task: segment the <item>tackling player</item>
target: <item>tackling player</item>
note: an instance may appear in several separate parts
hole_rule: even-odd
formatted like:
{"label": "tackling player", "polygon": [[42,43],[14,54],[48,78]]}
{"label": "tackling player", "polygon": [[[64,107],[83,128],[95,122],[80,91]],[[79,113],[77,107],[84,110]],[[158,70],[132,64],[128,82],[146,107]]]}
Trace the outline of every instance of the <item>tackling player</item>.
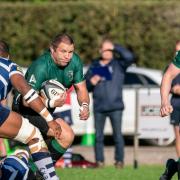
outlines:
{"label": "tackling player", "polygon": [[4,180],[6,179],[17,180],[15,179],[22,180],[33,180],[42,179],[42,176],[38,173],[33,173],[33,172],[29,167],[28,161],[29,159],[29,154],[26,150],[22,150],[16,150],[13,155],[11,155],[2,159],[0,162],[0,179]]}
{"label": "tackling player", "polygon": [[[36,91],[40,91],[42,83],[47,80],[54,79],[58,81],[63,84],[65,88],[69,88],[73,85],[77,94],[78,101],[81,108],[79,116],[81,120],[87,120],[89,116],[89,97],[87,89],[83,74],[83,65],[80,58],[74,51],[74,44],[73,40],[69,35],[65,34],[58,34],[52,41],[48,50],[43,53],[38,59],[31,64],[26,73],[25,77],[28,82]],[[59,121],[61,125],[62,130],[63,138],[58,140],[53,138],[49,138],[52,134],[47,124],[39,115],[39,114],[27,107],[25,105],[22,100],[22,96],[16,95],[15,96],[13,104],[13,108],[29,119],[31,123],[38,127],[46,140],[49,150],[51,153],[53,160],[58,160],[62,156],[73,141],[74,137],[74,133],[68,124],[66,124],[63,120]],[[46,106],[52,113],[56,107],[60,107],[64,105],[66,98],[66,92],[60,98],[56,100],[43,100]]]}
{"label": "tackling player", "polygon": [[41,115],[44,121],[46,120],[49,126],[52,130],[56,138],[61,138],[61,129],[60,125],[53,121],[53,118],[44,105],[38,95],[27,83],[22,74],[19,70],[18,66],[9,59],[9,47],[4,41],[0,41],[0,132],[0,137],[13,139],[21,142],[25,144],[28,144],[33,160],[37,166],[40,172],[43,173],[43,177],[50,180],[54,180],[59,179],[56,175],[52,160],[49,153],[46,145],[40,132],[38,128],[37,128],[30,123],[29,124],[29,120],[23,117],[17,113],[10,110],[1,103],[5,99],[6,99],[8,94],[12,88],[12,86],[18,90],[22,94],[23,98],[29,105],[32,108]]}

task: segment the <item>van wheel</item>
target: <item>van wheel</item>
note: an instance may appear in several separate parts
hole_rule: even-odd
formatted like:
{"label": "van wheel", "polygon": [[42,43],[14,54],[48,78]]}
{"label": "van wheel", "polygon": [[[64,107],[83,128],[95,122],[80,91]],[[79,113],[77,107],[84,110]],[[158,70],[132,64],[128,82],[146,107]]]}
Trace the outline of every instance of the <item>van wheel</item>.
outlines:
{"label": "van wheel", "polygon": [[172,138],[164,139],[163,138],[155,139],[147,140],[150,144],[158,146],[169,146],[173,144],[175,140],[175,137],[170,137]]}

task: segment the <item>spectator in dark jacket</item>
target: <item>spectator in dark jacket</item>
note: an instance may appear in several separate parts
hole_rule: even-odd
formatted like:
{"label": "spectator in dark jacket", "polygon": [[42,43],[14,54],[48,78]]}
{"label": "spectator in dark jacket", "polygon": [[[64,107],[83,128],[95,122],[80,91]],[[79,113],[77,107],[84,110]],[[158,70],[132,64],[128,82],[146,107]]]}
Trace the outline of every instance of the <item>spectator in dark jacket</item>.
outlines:
{"label": "spectator in dark jacket", "polygon": [[102,43],[100,49],[100,53],[101,57],[93,61],[88,70],[86,76],[87,85],[88,91],[92,91],[93,95],[93,101],[95,124],[95,159],[98,167],[104,167],[104,156],[103,152],[104,142],[104,128],[106,117],[109,117],[112,125],[114,142],[115,142],[115,167],[122,168],[124,163],[124,142],[123,137],[121,131],[122,118],[122,114],[124,107],[122,96],[122,91],[124,80],[125,75],[127,67],[134,62],[134,56],[130,51],[119,45],[115,45],[111,40],[105,39]]}

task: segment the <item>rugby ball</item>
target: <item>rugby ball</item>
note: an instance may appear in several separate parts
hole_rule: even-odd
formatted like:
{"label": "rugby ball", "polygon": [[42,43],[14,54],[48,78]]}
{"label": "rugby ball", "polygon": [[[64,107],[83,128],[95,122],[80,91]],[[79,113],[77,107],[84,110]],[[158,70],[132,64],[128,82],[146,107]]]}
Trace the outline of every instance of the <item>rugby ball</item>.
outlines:
{"label": "rugby ball", "polygon": [[53,99],[57,99],[55,98],[60,96],[58,95],[60,95],[66,91],[66,88],[59,82],[55,80],[48,80],[44,82],[43,81],[40,92],[42,96],[46,97],[44,98]]}

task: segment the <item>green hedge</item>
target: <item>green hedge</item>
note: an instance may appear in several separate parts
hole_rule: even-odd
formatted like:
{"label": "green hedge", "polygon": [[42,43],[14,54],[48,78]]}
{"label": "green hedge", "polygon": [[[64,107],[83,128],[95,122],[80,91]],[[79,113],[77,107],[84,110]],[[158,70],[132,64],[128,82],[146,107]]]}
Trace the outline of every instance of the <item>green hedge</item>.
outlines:
{"label": "green hedge", "polygon": [[89,63],[94,58],[98,55],[98,47],[102,37],[109,35],[116,43],[120,43],[125,46],[130,46],[136,54],[138,58],[137,64],[141,66],[161,69],[165,67],[167,63],[171,60],[174,52],[173,52],[176,40],[180,39],[180,3],[176,1],[119,1],[113,0],[109,1],[106,0],[102,1],[85,1],[41,3],[0,3],[0,29],[1,39],[8,41],[11,46],[13,59],[18,63],[22,65],[27,65],[39,55],[40,55],[45,48],[47,48],[51,38],[56,34],[60,32],[65,32],[73,36],[76,44],[76,49],[83,59],[85,64]]}

